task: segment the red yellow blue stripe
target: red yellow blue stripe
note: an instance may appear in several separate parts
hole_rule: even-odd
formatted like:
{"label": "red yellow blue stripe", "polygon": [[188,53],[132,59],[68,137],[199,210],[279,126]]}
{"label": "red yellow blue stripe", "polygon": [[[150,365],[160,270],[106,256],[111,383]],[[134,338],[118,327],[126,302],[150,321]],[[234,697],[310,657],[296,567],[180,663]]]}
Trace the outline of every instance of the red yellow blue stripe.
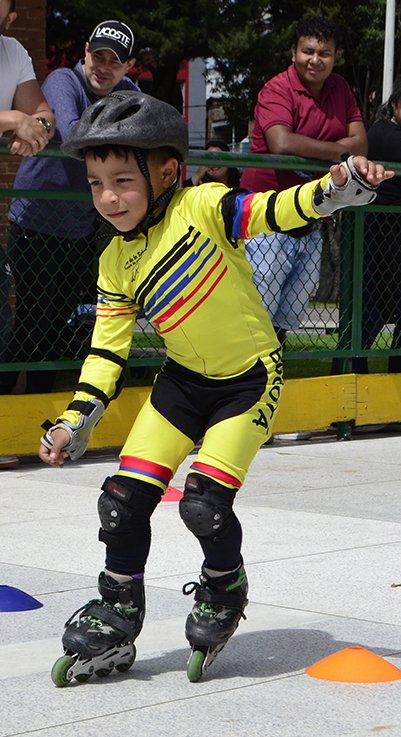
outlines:
{"label": "red yellow blue stripe", "polygon": [[244,194],[238,195],[236,199],[236,210],[233,223],[232,235],[234,239],[246,239],[250,237],[249,227],[251,216],[251,212],[252,202],[255,194],[253,193]]}
{"label": "red yellow blue stripe", "polygon": [[136,306],[132,305],[121,307],[111,306],[113,305],[105,306],[104,305],[100,306],[99,303],[96,308],[96,317],[116,317],[129,315],[133,315],[137,314],[139,310]]}
{"label": "red yellow blue stripe", "polygon": [[178,320],[172,325],[164,330],[160,330],[159,321],[155,324],[158,333],[162,335],[169,332],[177,327],[188,318],[191,314],[195,312],[203,302],[207,299],[217,286],[226,273],[227,271],[227,266],[225,266],[221,273],[217,277],[209,289],[202,297],[202,298],[195,303],[190,310],[189,310]]}
{"label": "red yellow blue stripe", "polygon": [[154,480],[167,485],[171,479],[172,475],[171,469],[160,464],[137,457],[133,456],[121,456],[119,471],[122,472],[135,474],[143,477],[151,483]]}
{"label": "red yellow blue stripe", "polygon": [[191,465],[190,470],[194,471],[198,471],[203,474],[222,482],[235,488],[240,488],[242,484],[240,480],[234,476],[223,471],[213,466],[196,461]]}

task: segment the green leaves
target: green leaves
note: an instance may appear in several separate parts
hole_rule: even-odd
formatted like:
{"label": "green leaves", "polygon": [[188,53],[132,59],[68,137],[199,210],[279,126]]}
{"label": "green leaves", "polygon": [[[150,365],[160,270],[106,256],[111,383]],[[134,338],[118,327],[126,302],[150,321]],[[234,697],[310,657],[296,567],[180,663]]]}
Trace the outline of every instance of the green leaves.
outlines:
{"label": "green leaves", "polygon": [[[153,69],[157,82],[154,93],[168,100],[173,91],[172,77],[176,74],[180,62],[184,59],[215,57],[215,67],[222,79],[215,93],[224,98],[227,116],[233,125],[244,127],[253,110],[258,91],[267,79],[285,69],[291,61],[290,49],[293,31],[298,20],[305,14],[328,15],[338,22],[344,37],[344,48],[338,68],[355,90],[366,121],[372,121],[381,98],[386,0],[323,0],[316,5],[307,0],[189,0],[148,0],[144,3],[135,3],[131,0],[114,0],[112,13],[108,0],[48,0],[48,43],[63,48],[69,41],[74,48],[83,50],[84,42],[95,25],[111,15],[129,24],[134,30],[137,40],[137,49],[149,47],[156,52],[157,68]],[[397,15],[396,29],[395,74],[400,72],[400,19]]]}

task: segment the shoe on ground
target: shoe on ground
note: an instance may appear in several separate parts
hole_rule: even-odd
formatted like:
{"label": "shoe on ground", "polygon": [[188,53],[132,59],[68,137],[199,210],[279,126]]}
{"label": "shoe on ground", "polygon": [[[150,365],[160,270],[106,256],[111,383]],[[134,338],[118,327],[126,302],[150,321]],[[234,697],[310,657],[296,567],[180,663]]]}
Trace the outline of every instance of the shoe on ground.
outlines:
{"label": "shoe on ground", "polygon": [[18,457],[14,456],[0,456],[0,470],[8,470],[14,468],[19,465],[19,461]]}

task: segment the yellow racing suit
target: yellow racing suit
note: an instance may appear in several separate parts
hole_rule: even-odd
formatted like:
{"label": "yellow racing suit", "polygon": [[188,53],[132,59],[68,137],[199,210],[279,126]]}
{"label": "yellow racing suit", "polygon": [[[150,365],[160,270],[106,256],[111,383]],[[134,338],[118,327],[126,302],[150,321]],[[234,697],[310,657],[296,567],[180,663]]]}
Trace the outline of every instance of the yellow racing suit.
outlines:
{"label": "yellow racing suit", "polygon": [[[165,342],[167,359],[155,382],[151,394],[138,415],[122,450],[118,474],[150,482],[164,490],[181,462],[203,437],[203,443],[191,466],[192,470],[210,477],[230,488],[240,488],[257,449],[270,437],[283,383],[281,352],[274,330],[252,280],[251,268],[246,258],[243,241],[258,234],[297,228],[318,217],[312,206],[313,194],[319,182],[324,190],[329,174],[322,178],[282,192],[253,193],[242,190],[232,190],[215,183],[177,190],[163,213],[147,232],[127,241],[122,235],[115,236],[100,257],[97,314],[90,352],[83,365],[75,399],[99,398],[105,405],[118,394],[123,370],[130,351],[136,317],[140,309]],[[61,417],[76,423],[77,413],[68,409]]]}

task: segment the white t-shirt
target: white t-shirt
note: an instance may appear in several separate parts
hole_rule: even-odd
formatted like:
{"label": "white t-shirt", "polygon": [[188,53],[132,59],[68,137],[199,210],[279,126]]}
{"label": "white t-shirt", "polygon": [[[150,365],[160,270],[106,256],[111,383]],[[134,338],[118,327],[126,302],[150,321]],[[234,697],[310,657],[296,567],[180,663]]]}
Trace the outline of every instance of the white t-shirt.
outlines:
{"label": "white t-shirt", "polygon": [[18,85],[37,78],[30,58],[25,48],[14,38],[1,35],[0,40],[0,110],[11,110],[14,97]]}

